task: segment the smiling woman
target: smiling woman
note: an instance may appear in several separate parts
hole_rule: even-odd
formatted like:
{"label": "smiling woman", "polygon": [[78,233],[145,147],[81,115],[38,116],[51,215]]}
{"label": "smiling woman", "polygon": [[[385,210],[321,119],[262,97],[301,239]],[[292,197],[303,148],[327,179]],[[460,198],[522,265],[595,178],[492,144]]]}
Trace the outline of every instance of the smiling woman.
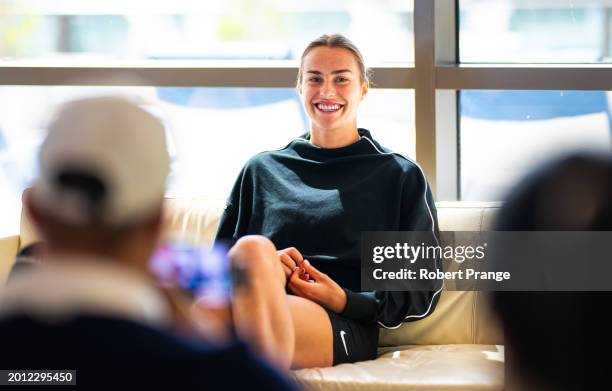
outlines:
{"label": "smiling woman", "polygon": [[[257,154],[247,162],[235,183],[219,226],[217,240],[238,242],[233,252],[242,254],[241,260],[234,256],[233,261],[256,260],[251,266],[253,283],[247,289],[237,293],[237,302],[249,302],[250,306],[233,305],[237,332],[270,350],[276,346],[282,357],[290,357],[292,367],[322,367],[377,358],[379,326],[396,329],[404,321],[420,319],[432,313],[439,297],[442,282],[434,279],[425,291],[395,292],[360,292],[360,236],[362,231],[413,230],[431,232],[432,240],[437,240],[437,217],[432,195],[423,172],[416,163],[381,146],[366,129],[358,128],[358,109],[368,92],[369,83],[363,59],[358,49],[345,37],[338,35],[323,35],[309,44],[303,54],[296,86],[310,121],[309,132],[291,142],[283,149]],[[267,324],[258,321],[268,305],[265,301],[264,287],[277,286],[279,275],[275,272],[261,273],[263,253],[269,254],[267,262],[285,271],[280,275],[288,293],[274,296],[273,300],[287,305],[292,328],[271,316]],[[253,257],[239,249],[245,248],[243,237],[249,235],[264,235],[279,249],[275,255],[252,246]],[[279,306],[278,319],[285,319]],[[253,334],[255,322],[260,329]]]}
{"label": "smiling woman", "polygon": [[297,84],[298,91],[303,101],[305,109],[311,120],[311,135],[313,144],[325,148],[334,148],[355,142],[359,139],[356,122],[357,118],[357,108],[367,93],[369,88],[368,76],[362,55],[354,45],[341,35],[322,36],[322,37],[310,43],[302,55]]}

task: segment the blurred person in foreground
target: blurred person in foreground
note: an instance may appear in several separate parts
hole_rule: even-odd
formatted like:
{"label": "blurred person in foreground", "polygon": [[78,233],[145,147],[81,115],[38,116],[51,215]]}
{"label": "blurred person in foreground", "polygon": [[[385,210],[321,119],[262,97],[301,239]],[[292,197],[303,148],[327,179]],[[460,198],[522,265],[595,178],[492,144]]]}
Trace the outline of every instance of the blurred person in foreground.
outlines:
{"label": "blurred person in foreground", "polygon": [[239,343],[215,346],[186,332],[190,327],[189,319],[181,318],[181,299],[158,287],[149,270],[149,259],[157,244],[162,224],[162,204],[169,163],[163,126],[155,117],[124,99],[103,97],[75,101],[63,107],[49,127],[49,132],[40,150],[40,174],[24,204],[41,234],[45,247],[44,262],[14,277],[0,296],[0,369],[75,369],[77,385],[88,387],[128,385],[141,387],[154,386],[204,387],[211,389],[291,389],[291,385]]}
{"label": "blurred person in foreground", "polygon": [[[609,382],[606,356],[610,350],[608,323],[601,321],[610,303],[610,292],[583,292],[539,291],[504,292],[493,292],[493,306],[502,323],[506,341],[506,390],[571,390],[596,389]],[[498,216],[496,223],[496,231],[612,231],[612,158],[608,156],[597,156],[581,154],[561,159],[538,170],[526,178],[507,199]],[[517,249],[506,248],[507,254],[516,254]],[[514,256],[517,266],[521,261],[520,256]]]}

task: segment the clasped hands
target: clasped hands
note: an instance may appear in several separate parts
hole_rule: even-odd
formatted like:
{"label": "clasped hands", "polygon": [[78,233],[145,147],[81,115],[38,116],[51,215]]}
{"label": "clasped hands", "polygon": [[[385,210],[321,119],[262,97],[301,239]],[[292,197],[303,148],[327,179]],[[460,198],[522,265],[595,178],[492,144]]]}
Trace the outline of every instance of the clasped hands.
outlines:
{"label": "clasped hands", "polygon": [[309,261],[304,259],[301,253],[295,247],[292,247],[277,251],[277,252],[287,280],[287,287],[296,295],[308,299],[316,303],[337,313],[341,313],[344,309],[346,305],[346,293],[334,280],[314,267]]}

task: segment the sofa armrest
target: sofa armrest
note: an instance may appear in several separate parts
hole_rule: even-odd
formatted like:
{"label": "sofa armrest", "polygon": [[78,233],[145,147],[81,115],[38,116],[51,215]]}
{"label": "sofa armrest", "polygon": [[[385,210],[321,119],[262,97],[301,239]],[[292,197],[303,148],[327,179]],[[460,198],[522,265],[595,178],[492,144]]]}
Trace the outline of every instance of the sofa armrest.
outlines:
{"label": "sofa armrest", "polygon": [[10,236],[12,237],[0,238],[0,287],[4,286],[9,273],[13,265],[17,255],[20,241],[18,236]]}

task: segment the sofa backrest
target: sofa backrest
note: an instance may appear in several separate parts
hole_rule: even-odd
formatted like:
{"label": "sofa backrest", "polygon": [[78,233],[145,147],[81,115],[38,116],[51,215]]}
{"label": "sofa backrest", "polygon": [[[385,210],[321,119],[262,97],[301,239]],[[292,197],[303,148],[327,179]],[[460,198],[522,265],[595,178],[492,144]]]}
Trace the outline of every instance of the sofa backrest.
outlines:
{"label": "sofa backrest", "polygon": [[[443,291],[437,307],[431,315],[424,319],[407,323],[394,330],[381,329],[380,346],[432,344],[503,344],[503,337],[499,327],[489,308],[486,294],[482,292],[454,291]],[[212,243],[225,204],[224,200],[184,199],[168,198],[165,204],[166,227],[165,237],[169,239],[179,239],[193,244]],[[495,203],[439,202],[437,206],[440,231],[480,231],[489,229],[499,204]],[[35,241],[37,236],[30,220],[22,213],[20,240],[20,249]]]}

